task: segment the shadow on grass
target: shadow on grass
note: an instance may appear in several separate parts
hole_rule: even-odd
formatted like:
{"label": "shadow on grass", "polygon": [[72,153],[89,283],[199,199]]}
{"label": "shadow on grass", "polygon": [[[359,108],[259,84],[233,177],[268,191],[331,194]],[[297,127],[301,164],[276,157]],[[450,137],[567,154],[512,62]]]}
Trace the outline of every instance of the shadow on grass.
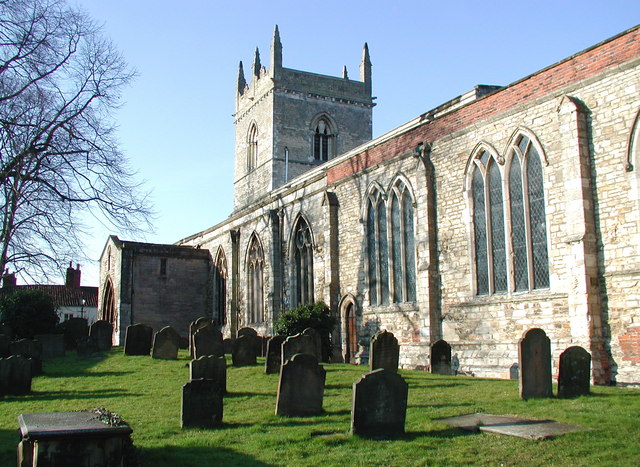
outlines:
{"label": "shadow on grass", "polygon": [[16,418],[15,423],[16,430],[0,430],[0,465],[7,466],[16,465],[17,455],[17,446],[20,440],[18,429],[18,423]]}
{"label": "shadow on grass", "polygon": [[155,448],[144,448],[139,451],[141,464],[143,466],[151,466],[156,467],[167,466],[198,467],[210,465],[242,465],[262,467],[275,466],[278,464],[270,464],[259,461],[253,457],[227,448],[219,447],[210,447],[190,446],[186,447],[168,446]]}
{"label": "shadow on grass", "polygon": [[80,390],[66,391],[48,391],[38,392],[34,391],[29,394],[29,399],[41,401],[65,399],[65,400],[84,399],[106,398],[129,397],[140,397],[144,395],[140,394],[133,394],[123,390],[116,390],[107,389],[101,390],[84,391]]}
{"label": "shadow on grass", "polygon": [[427,438],[449,439],[449,438],[471,436],[476,435],[480,432],[473,432],[464,430],[457,428],[448,428],[442,430],[420,431],[410,432],[406,432],[404,436],[397,439],[399,440],[412,441],[418,438],[429,437]]}
{"label": "shadow on grass", "polygon": [[[103,371],[101,372],[86,372],[81,375],[83,377],[99,377],[122,376],[128,374],[136,373],[133,371]],[[52,378],[64,378],[80,376],[78,375],[71,374],[67,371],[56,371],[54,372],[47,372],[43,375]]]}
{"label": "shadow on grass", "polygon": [[273,396],[276,395],[270,392],[247,392],[233,391],[229,391],[223,396],[226,398],[244,397],[253,396]]}

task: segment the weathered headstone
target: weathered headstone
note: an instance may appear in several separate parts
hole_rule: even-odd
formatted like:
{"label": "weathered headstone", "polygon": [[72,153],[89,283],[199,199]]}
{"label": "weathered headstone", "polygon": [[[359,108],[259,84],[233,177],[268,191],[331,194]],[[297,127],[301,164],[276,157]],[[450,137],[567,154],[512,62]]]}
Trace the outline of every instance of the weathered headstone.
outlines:
{"label": "weathered headstone", "polygon": [[182,397],[181,426],[184,428],[190,427],[205,428],[212,428],[222,425],[223,409],[223,396],[222,391],[219,385],[216,381],[207,379],[198,379],[190,381],[183,386]]}
{"label": "weathered headstone", "polygon": [[30,359],[32,367],[31,373],[34,376],[42,374],[42,346],[39,341],[30,339],[20,339],[10,343],[10,351],[11,355],[20,355]]}
{"label": "weathered headstone", "polygon": [[378,369],[364,375],[353,384],[353,393],[351,419],[351,433],[362,437],[384,439],[395,438],[404,434],[408,393],[408,385],[398,373],[383,369]]}
{"label": "weathered headstone", "polygon": [[195,333],[200,329],[208,325],[215,325],[211,319],[203,317],[200,317],[191,323],[189,327],[189,346],[190,356],[193,357],[194,355],[193,338]]}
{"label": "weathered headstone", "polygon": [[223,343],[224,353],[227,354],[231,355],[233,352],[233,347],[235,340],[236,339],[226,338],[223,341]]}
{"label": "weathered headstone", "polygon": [[212,324],[210,324],[199,329],[194,333],[192,343],[193,341],[193,355],[195,359],[206,355],[224,355],[224,349],[222,335],[218,329]]}
{"label": "weathered headstone", "polygon": [[125,337],[124,354],[132,356],[135,355],[149,355],[151,348],[153,333],[153,329],[149,326],[142,324],[127,325]]}
{"label": "weathered headstone", "polygon": [[282,343],[286,340],[286,336],[280,335],[276,335],[269,339],[267,345],[266,357],[265,362],[265,373],[268,374],[279,373],[282,362]]}
{"label": "weathered headstone", "polygon": [[73,317],[60,324],[64,330],[65,338],[65,345],[67,350],[73,350],[77,348],[77,340],[88,336],[88,324],[87,319],[83,318]]}
{"label": "weathered headstone", "polygon": [[232,362],[234,366],[241,366],[254,365],[257,363],[256,356],[256,349],[254,336],[243,335],[235,340],[233,345]]}
{"label": "weathered headstone", "polygon": [[451,347],[445,340],[439,340],[432,344],[430,358],[431,374],[452,375],[452,364]]}
{"label": "weathered headstone", "polygon": [[510,366],[509,371],[509,375],[511,380],[518,380],[519,378],[519,367],[518,363],[514,363]]}
{"label": "weathered headstone", "polygon": [[558,389],[558,398],[570,398],[589,394],[590,390],[590,378],[591,356],[588,351],[579,346],[573,346],[568,348],[560,355],[559,362]]}
{"label": "weathered headstone", "polygon": [[191,361],[189,365],[190,371],[190,380],[203,379],[214,380],[221,388],[224,395],[227,392],[226,385],[226,376],[227,372],[226,359],[224,356],[216,356],[211,355],[200,357]]}
{"label": "weathered headstone", "polygon": [[83,357],[90,357],[94,355],[94,354],[98,352],[98,347],[95,339],[90,336],[86,336],[81,338],[78,338],[76,342],[77,346],[77,355]]}
{"label": "weathered headstone", "polygon": [[282,366],[279,381],[277,396],[276,415],[299,416],[316,415],[322,413],[322,406],[326,372],[315,356],[306,354],[296,354]]}
{"label": "weathered headstone", "polygon": [[313,336],[306,334],[300,333],[293,336],[289,336],[282,344],[282,365],[296,354],[301,353],[315,356],[318,360],[316,353],[317,348],[315,340]]}
{"label": "weathered headstone", "polygon": [[239,329],[237,333],[237,338],[244,336],[249,337],[255,348],[256,356],[263,356],[262,347],[262,339],[254,328],[248,327],[244,327]]}
{"label": "weathered headstone", "polygon": [[53,334],[39,334],[34,336],[37,341],[39,341],[42,346],[42,356],[43,360],[54,358],[65,357],[65,348],[64,335],[59,333]]}
{"label": "weathered headstone", "polygon": [[527,331],[520,340],[518,345],[519,353],[519,369],[520,395],[521,399],[552,397],[551,356],[550,341],[543,330],[538,328],[534,328]]}
{"label": "weathered headstone", "polygon": [[179,334],[170,326],[166,326],[159,331],[154,335],[152,349],[152,358],[157,359],[165,359],[176,360],[178,355],[179,342],[180,338]]}
{"label": "weathered headstone", "polygon": [[0,358],[0,395],[6,394],[17,395],[27,394],[31,392],[32,372],[32,360],[21,355],[12,355],[7,358]]}
{"label": "weathered headstone", "polygon": [[107,351],[111,349],[112,345],[112,335],[113,329],[111,323],[107,321],[103,320],[99,320],[93,323],[92,323],[89,329],[89,336],[93,338],[96,344],[98,351]]}
{"label": "weathered headstone", "polygon": [[399,361],[399,344],[393,333],[383,330],[385,331],[378,331],[371,340],[370,361],[370,367],[372,371],[381,368],[397,373]]}
{"label": "weathered headstone", "polygon": [[254,336],[254,337],[258,335],[257,331],[255,329],[248,327],[243,327],[237,331],[237,337],[246,336]]}
{"label": "weathered headstone", "polygon": [[313,328],[307,328],[303,330],[302,334],[307,336],[311,336],[315,344],[315,352],[311,355],[315,355],[319,362],[321,361],[328,360],[328,359],[323,358],[322,341],[322,337],[318,331]]}

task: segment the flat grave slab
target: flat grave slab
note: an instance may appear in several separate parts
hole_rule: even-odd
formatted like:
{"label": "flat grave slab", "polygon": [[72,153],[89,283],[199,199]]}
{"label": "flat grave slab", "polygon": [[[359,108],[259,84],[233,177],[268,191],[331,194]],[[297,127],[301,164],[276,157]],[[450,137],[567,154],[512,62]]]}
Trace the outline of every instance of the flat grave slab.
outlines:
{"label": "flat grave slab", "polygon": [[480,413],[479,413],[434,420],[465,430],[479,432],[477,431],[501,434],[529,439],[544,439],[567,433],[576,431],[591,430],[591,428],[571,425],[558,422],[551,420],[542,420],[528,419],[517,417],[496,415]]}

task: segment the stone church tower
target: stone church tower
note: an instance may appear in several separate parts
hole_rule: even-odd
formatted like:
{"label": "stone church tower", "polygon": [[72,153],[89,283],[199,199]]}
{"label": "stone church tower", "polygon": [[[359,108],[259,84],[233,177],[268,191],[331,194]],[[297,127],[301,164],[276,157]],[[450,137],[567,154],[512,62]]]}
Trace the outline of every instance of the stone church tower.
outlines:
{"label": "stone church tower", "polygon": [[367,44],[363,49],[359,81],[349,80],[345,67],[342,78],[321,75],[282,67],[282,46],[276,25],[271,46],[271,64],[268,70],[262,66],[258,49],[256,49],[249,84],[245,78],[242,61],[239,66],[236,99],[235,123],[236,127],[235,149],[234,211],[239,211],[308,170],[371,139],[372,135],[372,109],[374,105],[371,93],[371,65]]}

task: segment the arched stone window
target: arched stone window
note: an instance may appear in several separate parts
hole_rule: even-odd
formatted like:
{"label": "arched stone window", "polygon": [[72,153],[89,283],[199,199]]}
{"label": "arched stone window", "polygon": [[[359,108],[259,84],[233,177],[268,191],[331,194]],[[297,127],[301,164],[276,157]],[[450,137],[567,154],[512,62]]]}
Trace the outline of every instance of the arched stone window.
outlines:
{"label": "arched stone window", "polygon": [[381,305],[389,304],[389,280],[388,257],[389,257],[387,231],[386,203],[379,189],[375,188],[370,191],[366,201],[366,230],[367,252],[367,270],[369,290],[369,301],[371,306]]}
{"label": "arched stone window", "polygon": [[247,323],[260,323],[264,322],[264,293],[263,280],[264,258],[263,250],[257,235],[253,234],[249,243],[246,268],[247,274]]}
{"label": "arched stone window", "polygon": [[104,285],[104,290],[102,300],[102,309],[100,315],[100,319],[110,322],[114,331],[117,331],[119,327],[117,318],[115,298],[114,288],[111,279],[107,278]]}
{"label": "arched stone window", "polygon": [[392,277],[393,303],[415,301],[415,280],[416,276],[415,259],[414,226],[413,200],[405,183],[401,180],[397,180],[392,187],[391,196],[391,236],[392,246],[391,251]]}
{"label": "arched stone window", "polygon": [[292,238],[292,264],[293,268],[292,281],[292,296],[295,306],[308,303],[313,303],[314,299],[313,253],[313,238],[311,230],[308,224],[303,217],[299,217],[295,225]]}
{"label": "arched stone window", "polygon": [[323,116],[317,120],[317,122],[314,127],[314,140],[313,149],[314,159],[317,161],[324,162],[333,157],[335,150],[335,135],[331,123],[327,117]]}
{"label": "arched stone window", "polygon": [[213,269],[213,302],[214,304],[213,317],[218,325],[222,325],[226,324],[226,301],[227,295],[226,291],[227,277],[227,264],[226,257],[223,250],[220,248]]}
{"label": "arched stone window", "polygon": [[246,161],[247,171],[251,171],[257,167],[258,145],[258,129],[256,123],[251,123],[247,136],[247,159]]}

